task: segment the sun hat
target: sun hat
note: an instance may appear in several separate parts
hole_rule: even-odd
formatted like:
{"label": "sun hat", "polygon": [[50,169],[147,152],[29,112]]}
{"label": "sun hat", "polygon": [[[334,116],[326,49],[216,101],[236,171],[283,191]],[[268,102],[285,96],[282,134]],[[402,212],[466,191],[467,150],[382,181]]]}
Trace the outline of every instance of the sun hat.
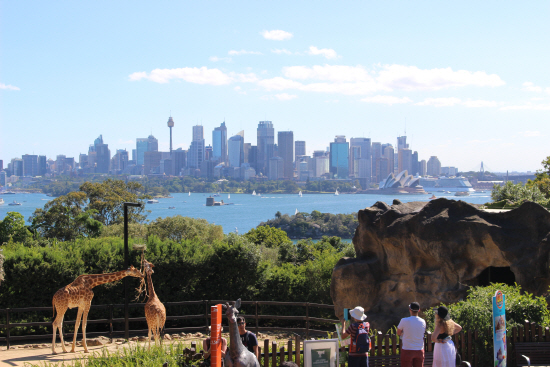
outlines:
{"label": "sun hat", "polygon": [[[220,332],[223,332],[223,326],[220,326]],[[211,326],[208,326],[209,331],[211,331]]]}
{"label": "sun hat", "polygon": [[420,306],[418,302],[413,302],[409,305],[409,309],[413,311],[418,311],[420,310]]}
{"label": "sun hat", "polygon": [[439,317],[440,318],[445,321],[450,320],[450,317],[448,309],[444,306],[441,306],[436,309],[436,313]]}
{"label": "sun hat", "polygon": [[363,321],[364,320],[368,317],[364,314],[364,310],[362,307],[358,306],[357,306],[349,312],[351,316],[355,319]]}

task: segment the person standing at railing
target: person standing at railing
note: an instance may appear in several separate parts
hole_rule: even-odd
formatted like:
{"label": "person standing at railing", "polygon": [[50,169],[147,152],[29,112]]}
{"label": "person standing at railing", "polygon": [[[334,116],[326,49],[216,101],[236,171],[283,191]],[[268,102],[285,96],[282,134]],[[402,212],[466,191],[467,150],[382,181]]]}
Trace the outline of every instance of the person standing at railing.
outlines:
{"label": "person standing at railing", "polygon": [[352,319],[350,326],[342,333],[342,339],[351,338],[348,359],[348,367],[368,367],[368,353],[370,349],[370,339],[369,334],[370,328],[370,324],[363,321],[368,317],[364,313],[364,308],[358,306],[349,312]]}
{"label": "person standing at railing", "polygon": [[[202,341],[204,353],[203,355],[204,361],[206,366],[210,366],[211,348],[211,336],[210,336]],[[221,337],[221,358],[222,364],[223,366],[225,356],[227,349],[227,339],[222,337]],[[223,331],[223,326],[220,332],[220,336]],[[209,325],[209,329],[211,332],[211,328]]]}
{"label": "person standing at railing", "polygon": [[246,330],[246,322],[244,316],[237,316],[237,324],[242,343],[249,351],[255,355],[259,361],[258,343],[256,335],[250,331]]}
{"label": "person standing at railing", "polygon": [[462,330],[462,327],[458,324],[451,320],[448,309],[444,306],[440,306],[435,311],[435,328],[431,338],[434,343],[435,341],[434,350],[434,354],[433,367],[452,367],[456,366],[456,349],[451,337]]}
{"label": "person standing at railing", "polygon": [[412,302],[409,306],[409,310],[410,316],[406,318],[401,319],[397,329],[397,333],[402,339],[402,347],[400,353],[401,367],[422,367],[424,362],[424,336],[426,328],[426,324],[425,320],[419,317],[420,306],[418,302]]}

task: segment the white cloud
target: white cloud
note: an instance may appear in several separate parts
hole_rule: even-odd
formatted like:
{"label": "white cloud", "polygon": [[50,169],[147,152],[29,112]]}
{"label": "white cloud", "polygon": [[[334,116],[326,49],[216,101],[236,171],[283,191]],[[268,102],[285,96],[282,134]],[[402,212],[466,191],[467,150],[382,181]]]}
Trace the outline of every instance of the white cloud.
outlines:
{"label": "white cloud", "polygon": [[265,30],[261,32],[261,35],[266,39],[271,40],[275,40],[280,41],[290,39],[294,36],[293,35],[292,33],[281,30],[273,30],[269,31]]}
{"label": "white cloud", "polygon": [[227,53],[232,56],[251,54],[252,55],[262,55],[264,54],[258,51],[247,51],[243,49],[239,51],[235,50],[231,50]]}
{"label": "white cloud", "polygon": [[210,69],[206,67],[194,68],[160,69],[154,69],[148,74],[145,72],[135,72],[128,77],[132,81],[138,81],[142,79],[146,79],[158,83],[168,83],[171,79],[179,80],[183,80],[190,83],[214,85],[226,85],[235,81],[242,82],[257,82],[257,77],[253,74],[247,74],[231,73],[227,74],[218,69]]}
{"label": "white cloud", "polygon": [[297,98],[297,95],[293,95],[285,93],[281,93],[283,94],[276,94],[275,97],[276,98],[279,100],[284,101],[293,99]]}
{"label": "white cloud", "polygon": [[436,90],[454,87],[476,86],[481,87],[494,87],[506,84],[498,75],[494,74],[489,75],[482,71],[472,72],[465,70],[454,71],[450,68],[432,69],[420,69],[415,66],[394,65],[385,65],[378,74],[377,81],[386,86],[393,89],[404,90]]}
{"label": "white cloud", "polygon": [[246,92],[241,89],[243,88],[239,86],[235,86],[237,87],[234,87],[234,89],[237,93],[245,95],[247,94]]}
{"label": "white cloud", "polygon": [[384,95],[378,95],[376,96],[363,98],[361,101],[370,103],[385,104],[389,105],[398,104],[409,103],[413,101],[407,97],[399,98],[399,97]]}
{"label": "white cloud", "polygon": [[291,55],[294,54],[290,51],[285,49],[272,49],[271,52],[277,54],[284,54]]}
{"label": "white cloud", "polygon": [[480,100],[469,100],[467,101],[461,102],[464,106],[472,108],[483,107],[496,107],[498,106],[498,102],[494,101]]}
{"label": "white cloud", "polygon": [[3,83],[0,83],[0,89],[5,90],[13,90],[18,91],[21,89],[15,86],[7,85]]}
{"label": "white cloud", "polygon": [[449,98],[426,98],[423,102],[419,102],[414,105],[425,106],[431,106],[440,107],[453,106],[462,102],[459,98],[451,97]]}
{"label": "white cloud", "polygon": [[284,67],[282,71],[283,75],[292,79],[307,79],[336,82],[364,82],[366,81],[374,83],[374,79],[364,68],[359,66],[333,65],[316,65],[311,67],[301,66]]}
{"label": "white cloud", "polygon": [[542,92],[543,90],[543,88],[539,86],[535,86],[534,83],[530,82],[525,82],[522,84],[523,86],[522,90],[524,91],[535,92]]}
{"label": "white cloud", "polygon": [[257,84],[268,90],[274,90],[295,89],[299,89],[303,87],[301,83],[280,77],[275,77],[275,78],[260,80]]}
{"label": "white cloud", "polygon": [[518,133],[521,135],[525,137],[539,137],[543,135],[538,131],[531,131],[527,130],[529,131],[525,131]]}
{"label": "white cloud", "polygon": [[550,103],[542,104],[534,104],[530,102],[527,103],[523,105],[514,105],[502,107],[501,110],[550,110]]}
{"label": "white cloud", "polygon": [[308,53],[311,55],[321,55],[328,59],[335,59],[339,57],[335,50],[331,49],[323,48],[325,49],[318,49],[318,48],[314,46],[310,46],[309,49]]}
{"label": "white cloud", "polygon": [[213,56],[209,58],[210,61],[215,62],[222,61],[227,62],[231,62],[232,60],[232,58],[228,57],[221,57]]}

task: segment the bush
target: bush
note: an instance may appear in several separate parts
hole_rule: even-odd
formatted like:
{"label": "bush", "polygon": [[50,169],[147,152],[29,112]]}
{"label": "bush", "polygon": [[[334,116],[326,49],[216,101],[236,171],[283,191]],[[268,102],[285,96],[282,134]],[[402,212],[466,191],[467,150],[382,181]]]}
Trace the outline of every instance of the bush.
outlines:
{"label": "bush", "polygon": [[548,206],[549,201],[536,185],[527,186],[522,184],[523,183],[513,184],[510,180],[502,186],[495,184],[493,187],[491,195],[493,202],[499,202],[504,200],[516,204],[520,204],[526,201],[532,201],[544,206]]}

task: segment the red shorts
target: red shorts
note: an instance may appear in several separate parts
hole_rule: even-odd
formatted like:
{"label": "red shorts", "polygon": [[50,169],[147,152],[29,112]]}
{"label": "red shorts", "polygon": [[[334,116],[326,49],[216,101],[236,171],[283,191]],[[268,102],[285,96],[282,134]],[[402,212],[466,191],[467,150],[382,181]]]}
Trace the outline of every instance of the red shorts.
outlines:
{"label": "red shorts", "polygon": [[424,359],[424,350],[404,350],[402,349],[400,353],[401,359],[401,367],[423,367]]}

